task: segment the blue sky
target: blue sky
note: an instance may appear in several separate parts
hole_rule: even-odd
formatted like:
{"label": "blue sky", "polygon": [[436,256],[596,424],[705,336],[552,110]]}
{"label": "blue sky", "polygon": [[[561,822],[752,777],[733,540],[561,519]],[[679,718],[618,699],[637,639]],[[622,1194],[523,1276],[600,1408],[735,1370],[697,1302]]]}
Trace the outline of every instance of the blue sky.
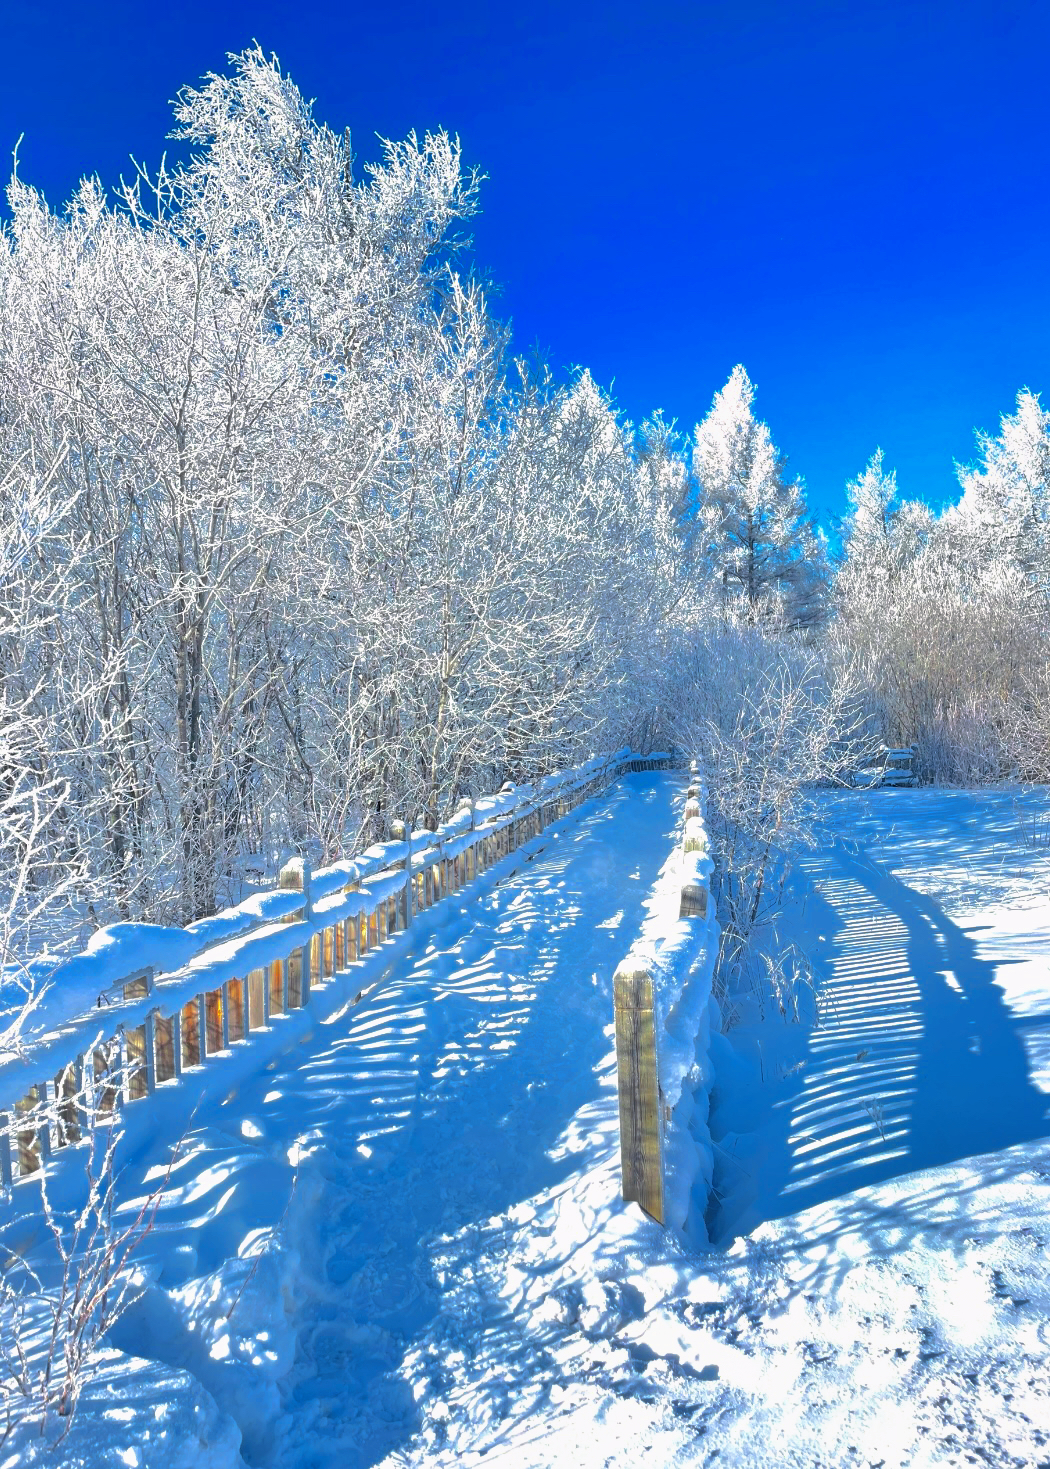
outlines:
{"label": "blue sky", "polygon": [[6,3],[0,23],[0,148],[7,154],[22,132],[20,173],[58,204],[86,172],[114,182],[131,154],[152,163],[164,148],[173,94],[255,38],[276,54],[327,123],[351,129],[362,160],[375,153],[375,137],[442,126],[461,135],[467,160],[489,175],[473,230],[478,264],[501,289],[495,308],[513,319],[517,346],[542,346],[558,370],[586,364],[635,421],[658,407],[690,429],[739,360],[758,387],[757,407],[823,515],[841,510],[843,484],[881,443],[905,493],[938,502],[955,492],[952,459],[972,457],[974,426],[994,429],[1022,385],[1050,394],[1050,272],[1047,267],[1050,7],[1034,3],[648,4],[419,5],[197,4]]}

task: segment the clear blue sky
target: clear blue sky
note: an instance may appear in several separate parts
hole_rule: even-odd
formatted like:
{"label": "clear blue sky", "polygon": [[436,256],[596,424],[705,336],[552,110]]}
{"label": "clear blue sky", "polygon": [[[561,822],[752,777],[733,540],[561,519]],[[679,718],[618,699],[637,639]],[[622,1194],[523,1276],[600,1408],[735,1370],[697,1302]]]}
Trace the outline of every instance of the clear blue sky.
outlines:
{"label": "clear blue sky", "polygon": [[474,232],[478,265],[503,288],[496,309],[513,318],[517,346],[546,348],[556,369],[584,363],[636,421],[658,406],[690,429],[738,360],[758,386],[758,408],[822,513],[841,509],[843,484],[881,442],[905,492],[938,502],[954,492],[952,459],[972,457],[974,426],[994,428],[1022,385],[1050,395],[1050,271],[1047,264],[1050,7],[1027,0],[998,3],[808,3],[596,5],[587,0],[521,6],[370,1],[366,5],[5,2],[0,20],[0,150],[8,151],[22,132],[21,174],[59,204],[85,172],[113,183],[132,155],[153,163],[164,148],[173,94],[255,38],[281,61],[327,123],[350,127],[361,158],[374,154],[376,137],[442,126],[461,135],[466,158],[489,175]]}

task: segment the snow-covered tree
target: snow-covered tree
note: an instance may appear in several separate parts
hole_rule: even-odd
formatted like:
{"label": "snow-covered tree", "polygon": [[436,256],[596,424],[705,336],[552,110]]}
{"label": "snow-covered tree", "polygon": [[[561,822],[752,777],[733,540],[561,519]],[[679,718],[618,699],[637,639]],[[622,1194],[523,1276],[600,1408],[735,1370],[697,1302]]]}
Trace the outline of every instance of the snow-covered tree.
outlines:
{"label": "snow-covered tree", "polygon": [[863,472],[846,485],[847,512],[842,525],[842,554],[838,589],[841,597],[847,585],[866,592],[876,585],[892,583],[919,553],[929,536],[933,518],[927,507],[917,502],[899,500],[895,470],[885,470],[883,451],[878,448]]}
{"label": "snow-covered tree", "polygon": [[963,492],[958,508],[959,525],[972,539],[982,542],[989,557],[998,553],[1009,557],[1038,583],[1044,591],[1050,593],[1050,412],[1043,408],[1037,395],[1026,388],[1017,394],[1015,414],[1001,416],[999,436],[977,432],[980,463],[957,468]]}
{"label": "snow-covered tree", "polygon": [[456,268],[457,223],[474,210],[477,182],[444,132],[386,145],[382,159],[357,178],[347,135],[323,127],[278,65],[253,47],[179,98],[175,121],[192,153],[180,167],[139,174],[111,200],[90,180],[61,214],[16,177],[10,191],[12,222],[0,241],[0,463],[55,462],[46,484],[47,553],[35,559],[32,610],[16,586],[0,589],[15,610],[0,626],[0,694],[46,732],[40,778],[62,792],[63,840],[83,858],[86,914],[187,920],[215,908],[248,855],[271,863],[291,846],[329,855],[403,814],[441,816],[465,792],[541,771],[643,726],[653,706],[645,671],[680,631],[684,582],[675,509],[685,474],[675,450],[642,445],[586,372],[564,384],[510,362],[506,327],[491,316],[483,292]]}
{"label": "snow-covered tree", "polygon": [[1037,733],[1047,706],[1048,626],[1045,597],[1034,571],[1041,555],[1039,447],[1046,425],[1033,394],[1021,394],[1018,415],[1004,420],[1002,437],[977,436],[985,457],[982,468],[962,471],[963,500],[935,516],[924,504],[897,500],[895,475],[885,470],[880,452],[847,488],[850,509],[843,526],[843,548],[835,588],[836,619],[831,638],[858,669],[868,693],[872,725],[890,745],[915,744],[920,772],[925,778],[964,783],[995,779],[1020,771],[1030,776],[1045,772],[1046,739]]}
{"label": "snow-covered tree", "polygon": [[744,367],[735,366],[725,387],[716,393],[708,416],[696,427],[692,463],[695,486],[689,534],[702,565],[723,585],[727,599],[739,603],[751,619],[772,616],[794,626],[810,625],[821,619],[826,571],[825,548],[808,514],[802,482],[788,478],[769,429],[753,412],[754,389]]}

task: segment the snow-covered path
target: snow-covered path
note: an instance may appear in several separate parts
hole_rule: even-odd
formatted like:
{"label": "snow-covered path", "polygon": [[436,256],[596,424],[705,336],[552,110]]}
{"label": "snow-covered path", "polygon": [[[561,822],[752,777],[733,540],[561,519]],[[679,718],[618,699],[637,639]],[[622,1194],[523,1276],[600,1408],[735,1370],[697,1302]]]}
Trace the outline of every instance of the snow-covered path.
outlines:
{"label": "snow-covered path", "polygon": [[[305,1064],[274,1077],[270,1093],[293,1091],[301,1129],[311,1138],[310,1169],[322,1175],[310,1296],[298,1311],[299,1353],[287,1387],[284,1463],[371,1463],[405,1440],[419,1422],[415,1404],[398,1369],[413,1344],[430,1335],[456,1282],[442,1281],[435,1265],[435,1238],[477,1228],[563,1181],[577,1163],[562,1133],[598,1096],[595,1067],[607,1048],[609,976],[643,916],[642,904],[671,846],[671,780],[634,775],[479,902],[468,894],[418,957],[365,1009],[331,1026],[331,1039]],[[472,1333],[492,1329],[490,1322],[462,1321],[460,1346],[473,1350]]]}
{"label": "snow-covered path", "polygon": [[[672,847],[678,776],[631,775],[485,879],[419,921],[390,977],[364,1004],[338,1012],[311,1040],[230,1100],[229,1118],[196,1130],[161,1218],[158,1251],[165,1259],[164,1284],[174,1281],[190,1220],[200,1221],[186,1276],[231,1273],[222,1260],[274,1226],[285,1245],[273,1288],[285,1291],[287,1326],[298,1344],[277,1396],[252,1384],[249,1363],[231,1397],[230,1344],[220,1345],[214,1369],[157,1300],[137,1312],[119,1338],[124,1347],[194,1370],[238,1419],[250,1463],[366,1465],[408,1441],[421,1417],[402,1368],[407,1353],[429,1350],[438,1336],[449,1352],[477,1349],[473,1337],[494,1323],[460,1319],[463,1260],[456,1279],[441,1279],[439,1238],[481,1232],[492,1217],[513,1216],[533,1195],[556,1190],[580,1167],[588,1109],[599,1107],[602,1158],[619,1156],[608,1101],[611,974],[642,924],[645,900]],[[216,1286],[217,1301],[227,1302],[230,1285]]]}
{"label": "snow-covered path", "polygon": [[784,932],[812,955],[821,1018],[814,1030],[772,1014],[752,1055],[736,1029],[719,1041],[712,1125],[726,1167],[719,1248],[692,1254],[621,1199],[609,976],[637,930],[651,885],[670,848],[676,778],[635,776],[573,816],[541,853],[418,926],[388,981],[368,1003],[344,1013],[196,1126],[150,1247],[158,1277],[118,1342],[147,1361],[120,1359],[89,1397],[67,1461],[105,1469],[227,1469],[247,1465],[537,1469],[565,1462],[611,1466],[729,1465],[1050,1465],[1050,1025],[1050,847],[1019,842],[1014,805],[1042,812],[1046,794],[903,792],[828,802],[835,839],[807,861]]}

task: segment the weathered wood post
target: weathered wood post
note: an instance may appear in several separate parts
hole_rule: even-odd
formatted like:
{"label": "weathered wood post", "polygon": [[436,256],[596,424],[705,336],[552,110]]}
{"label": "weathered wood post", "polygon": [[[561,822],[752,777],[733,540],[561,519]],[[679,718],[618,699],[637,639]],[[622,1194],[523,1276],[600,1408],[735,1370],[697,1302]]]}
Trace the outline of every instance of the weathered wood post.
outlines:
{"label": "weathered wood post", "polygon": [[311,871],[309,862],[304,857],[296,857],[287,862],[280,870],[278,881],[279,890],[303,893],[303,906],[291,914],[283,921],[294,921],[299,916],[308,921],[313,915],[310,886]]}
{"label": "weathered wood post", "polygon": [[[310,969],[311,947],[309,941],[288,958],[284,966],[284,1010],[304,1005],[309,1000],[311,976]],[[303,899],[302,907],[287,915],[283,921],[288,923],[300,918],[308,922],[314,918],[311,891],[311,869],[308,860],[301,856],[292,859],[281,868],[278,881],[279,890],[302,893]],[[297,954],[299,963],[292,963]],[[293,992],[290,999],[289,988]]]}
{"label": "weathered wood post", "polygon": [[[692,878],[682,883],[680,905],[680,918],[695,917],[706,918],[708,909],[708,890],[706,884]],[[706,853],[707,849],[707,836],[697,807],[697,813],[690,816],[688,803],[683,842],[683,850],[685,855]]]}
{"label": "weathered wood post", "polygon": [[650,974],[627,960],[617,968],[613,980],[623,1199],[637,1202],[657,1223],[664,1223],[662,1128],[657,1055],[654,985]]}
{"label": "weathered wood post", "polygon": [[13,1162],[11,1142],[11,1121],[9,1112],[0,1113],[0,1183],[7,1188],[13,1181]]}
{"label": "weathered wood post", "polygon": [[685,854],[699,853],[701,854],[707,852],[707,836],[701,819],[697,816],[686,819],[683,841],[683,850]]}
{"label": "weathered wood post", "polygon": [[404,870],[406,874],[406,882],[399,904],[402,916],[402,927],[409,928],[412,916],[412,887],[411,846],[411,827],[407,821],[396,819],[390,822],[391,840],[407,844],[406,860],[391,863],[392,870]]}
{"label": "weathered wood post", "polygon": [[705,884],[694,881],[687,881],[682,884],[680,902],[680,918],[698,917],[704,919],[707,915],[708,891]]}

